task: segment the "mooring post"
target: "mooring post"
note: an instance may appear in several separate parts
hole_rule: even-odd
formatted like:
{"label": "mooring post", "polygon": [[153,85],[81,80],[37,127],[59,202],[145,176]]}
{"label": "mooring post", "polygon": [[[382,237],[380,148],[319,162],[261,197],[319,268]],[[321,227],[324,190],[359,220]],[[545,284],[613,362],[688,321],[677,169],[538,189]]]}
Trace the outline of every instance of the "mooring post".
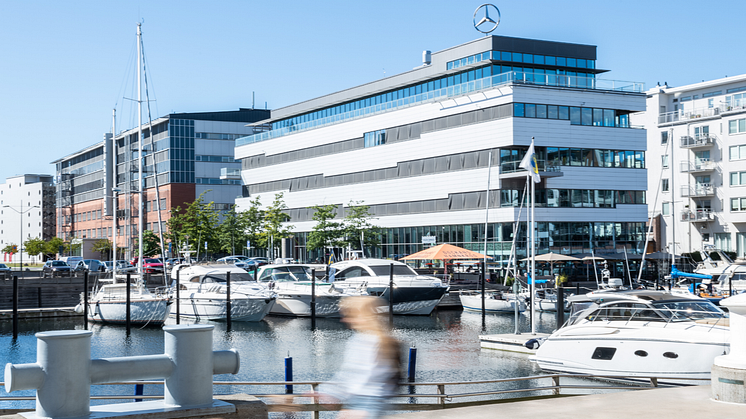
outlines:
{"label": "mooring post", "polygon": [[564,287],[560,286],[557,289],[557,293],[556,306],[557,310],[556,314],[557,328],[558,329],[565,323],[564,316]]}
{"label": "mooring post", "polygon": [[13,312],[13,339],[17,339],[19,326],[18,309],[19,290],[18,287],[18,276],[14,274],[13,279],[13,304],[12,308]]}
{"label": "mooring post", "polygon": [[417,350],[414,345],[409,349],[408,370],[408,382],[415,382],[416,366]]}
{"label": "mooring post", "polygon": [[176,298],[176,325],[180,324],[180,271],[177,267],[176,278],[176,294],[175,292]]}
{"label": "mooring post", "polygon": [[316,293],[315,289],[316,281],[316,269],[311,270],[312,275],[311,282],[311,300],[310,304],[311,324],[311,328],[315,331],[316,325]]}
{"label": "mooring post", "polygon": [[227,329],[230,330],[231,326],[231,279],[230,281],[231,276],[231,272],[229,270],[226,274],[226,315]]}
{"label": "mooring post", "polygon": [[[127,276],[126,289],[126,304],[125,311],[126,317],[125,321],[126,327],[126,333],[128,337],[131,330],[131,300],[130,302],[131,294],[131,286],[130,275],[128,272]],[[86,274],[87,277],[87,271]]]}
{"label": "mooring post", "polygon": [[88,273],[85,271],[83,281],[83,289],[84,287],[83,296],[83,302],[84,308],[83,306],[84,329],[88,331],[88,322],[89,300],[89,294]]}
{"label": "mooring post", "polygon": [[486,263],[482,260],[481,267],[481,276],[480,280],[481,290],[481,307],[482,329],[485,330],[486,328],[486,297],[485,293],[486,289],[485,283],[486,277]]}
{"label": "mooring post", "polygon": [[[293,369],[292,358],[288,352],[288,356],[285,359],[285,382],[293,382]],[[287,385],[286,383],[285,390],[285,394],[293,394],[293,385]]]}
{"label": "mooring post", "polygon": [[390,265],[389,292],[389,323],[390,327],[393,327],[393,317],[394,311],[393,313],[394,299],[394,265],[392,262]]}
{"label": "mooring post", "polygon": [[[144,385],[142,384],[135,384],[135,396],[142,396],[143,394],[143,389]],[[133,400],[136,402],[142,402],[142,399],[136,398]]]}

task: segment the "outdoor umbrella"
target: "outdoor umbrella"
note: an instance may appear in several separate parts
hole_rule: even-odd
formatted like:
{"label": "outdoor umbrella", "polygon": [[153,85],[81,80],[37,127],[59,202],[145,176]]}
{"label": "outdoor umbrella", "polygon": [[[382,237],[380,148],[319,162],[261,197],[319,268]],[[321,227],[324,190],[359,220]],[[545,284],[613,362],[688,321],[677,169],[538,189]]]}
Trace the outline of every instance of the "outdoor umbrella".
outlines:
{"label": "outdoor umbrella", "polygon": [[[443,260],[445,266],[445,261],[449,260],[468,259],[484,259],[486,255],[449,244],[445,243],[414,253],[399,260]],[[492,259],[492,258],[488,256],[486,257]]]}
{"label": "outdoor umbrella", "polygon": [[[584,260],[579,258],[567,255],[550,252],[536,256],[535,257],[535,261],[548,262],[550,263],[550,272],[554,273],[553,272],[553,262],[575,261],[579,261]],[[521,261],[529,261],[531,258],[526,258]]]}

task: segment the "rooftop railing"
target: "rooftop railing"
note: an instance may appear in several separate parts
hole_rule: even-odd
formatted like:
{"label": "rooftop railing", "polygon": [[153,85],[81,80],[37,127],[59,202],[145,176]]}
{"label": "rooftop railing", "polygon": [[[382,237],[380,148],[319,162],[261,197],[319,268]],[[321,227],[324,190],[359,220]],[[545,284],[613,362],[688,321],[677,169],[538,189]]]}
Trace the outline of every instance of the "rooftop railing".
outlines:
{"label": "rooftop railing", "polygon": [[643,93],[645,83],[635,82],[597,79],[589,77],[539,74],[512,71],[444,88],[423,93],[412,96],[310,121],[292,126],[280,128],[244,137],[238,138],[235,143],[236,147],[272,139],[299,132],[331,125],[346,121],[357,119],[426,103],[465,95],[471,93],[492,89],[496,87],[511,84],[525,84],[545,86],[638,93]]}

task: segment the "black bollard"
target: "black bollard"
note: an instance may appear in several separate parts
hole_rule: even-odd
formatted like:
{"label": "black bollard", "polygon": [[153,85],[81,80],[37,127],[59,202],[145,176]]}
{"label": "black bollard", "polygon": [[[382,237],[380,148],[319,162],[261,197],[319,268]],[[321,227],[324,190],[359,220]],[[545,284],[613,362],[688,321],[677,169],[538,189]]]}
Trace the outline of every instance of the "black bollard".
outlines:
{"label": "black bollard", "polygon": [[227,327],[229,331],[231,327],[231,283],[230,279],[231,277],[231,273],[229,270],[226,274],[226,284],[227,288],[226,293],[226,312],[227,318],[226,316]]}
{"label": "black bollard", "polygon": [[316,273],[315,269],[310,270],[312,274],[311,283],[311,301],[310,305],[311,323],[311,328],[314,329],[316,328],[316,293],[315,289],[316,281]]}
{"label": "black bollard", "polygon": [[561,328],[565,321],[564,316],[564,287],[557,287],[557,296],[556,305],[557,311],[556,313],[557,329]]}
{"label": "black bollard", "polygon": [[180,324],[180,270],[177,270],[176,275],[176,294],[175,292],[176,298],[176,324]]}
{"label": "black bollard", "polygon": [[393,327],[393,317],[394,295],[394,288],[393,290],[394,282],[394,265],[392,262],[390,265],[389,300],[389,323],[390,327]]}
{"label": "black bollard", "polygon": [[[127,274],[126,283],[126,323],[125,321],[126,327],[126,334],[129,336],[131,329],[131,311],[130,302],[131,294],[130,296],[131,286],[131,274],[129,273]],[[87,277],[87,272],[86,275]]]}
{"label": "black bollard", "polygon": [[409,350],[408,369],[408,382],[415,382],[416,364],[416,359],[417,351],[416,347],[412,346]]}
{"label": "black bollard", "polygon": [[481,306],[482,326],[483,332],[486,328],[486,308],[485,281],[486,265],[484,261],[481,264],[481,276],[480,280],[481,284]]}
{"label": "black bollard", "polygon": [[254,281],[257,282],[258,282],[258,264],[255,264],[254,269],[254,273],[253,271],[254,277]]}
{"label": "black bollard", "polygon": [[19,297],[18,280],[18,276],[14,274],[13,279],[13,339],[17,339],[18,335],[19,324],[18,313],[18,301]]}
{"label": "black bollard", "polygon": [[579,283],[576,283],[576,290],[575,295],[580,295],[580,287]]}
{"label": "black bollard", "polygon": [[37,304],[38,308],[42,308],[42,289],[43,288],[39,287],[37,289]]}
{"label": "black bollard", "polygon": [[[142,384],[135,384],[135,396],[141,396],[143,395],[144,385]],[[134,401],[137,402],[142,402],[143,399],[135,398]]]}
{"label": "black bollard", "polygon": [[83,306],[84,329],[88,331],[88,317],[89,303],[88,274],[86,271],[84,274],[83,289],[84,287],[83,296],[83,302],[84,308]]}
{"label": "black bollard", "polygon": [[[291,358],[288,352],[288,357],[285,358],[285,382],[293,382],[293,373],[292,356]],[[285,385],[285,394],[293,394],[293,385]]]}

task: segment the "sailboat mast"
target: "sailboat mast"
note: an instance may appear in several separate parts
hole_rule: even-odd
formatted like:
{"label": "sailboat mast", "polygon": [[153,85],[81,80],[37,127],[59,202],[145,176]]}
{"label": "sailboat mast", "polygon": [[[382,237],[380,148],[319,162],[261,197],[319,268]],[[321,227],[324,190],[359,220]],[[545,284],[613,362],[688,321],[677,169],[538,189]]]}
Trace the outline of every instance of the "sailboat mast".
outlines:
{"label": "sailboat mast", "polygon": [[138,221],[138,270],[140,282],[142,282],[143,268],[143,177],[143,144],[142,115],[141,85],[142,71],[142,56],[141,23],[138,23],[137,28],[138,64],[138,101],[138,183],[138,201],[137,205]]}
{"label": "sailboat mast", "polygon": [[[670,189],[672,192],[672,196],[670,208],[672,219],[671,225],[672,227],[672,238],[671,261],[671,272],[673,273],[676,264],[675,260],[676,248],[675,250],[676,242],[675,230],[676,220],[676,215],[674,206],[676,193],[675,192],[675,187],[674,182],[675,176],[673,168],[674,162],[674,155],[675,145],[671,144],[671,150],[669,162],[669,170],[671,170],[670,183]],[[669,137],[671,143],[674,141],[673,134],[673,129],[670,129],[670,133]]]}
{"label": "sailboat mast", "polygon": [[117,215],[118,195],[116,191],[117,189],[117,157],[116,124],[116,109],[113,109],[112,114],[112,148],[113,156],[112,160],[113,172],[113,185],[111,189],[112,199],[112,248],[112,269],[114,282],[116,282],[117,262]]}
{"label": "sailboat mast", "polygon": [[489,214],[490,192],[491,170],[492,154],[492,150],[490,150],[488,156],[488,174],[486,194],[485,218],[484,241],[484,260],[485,274],[486,276],[487,252],[487,237]]}

